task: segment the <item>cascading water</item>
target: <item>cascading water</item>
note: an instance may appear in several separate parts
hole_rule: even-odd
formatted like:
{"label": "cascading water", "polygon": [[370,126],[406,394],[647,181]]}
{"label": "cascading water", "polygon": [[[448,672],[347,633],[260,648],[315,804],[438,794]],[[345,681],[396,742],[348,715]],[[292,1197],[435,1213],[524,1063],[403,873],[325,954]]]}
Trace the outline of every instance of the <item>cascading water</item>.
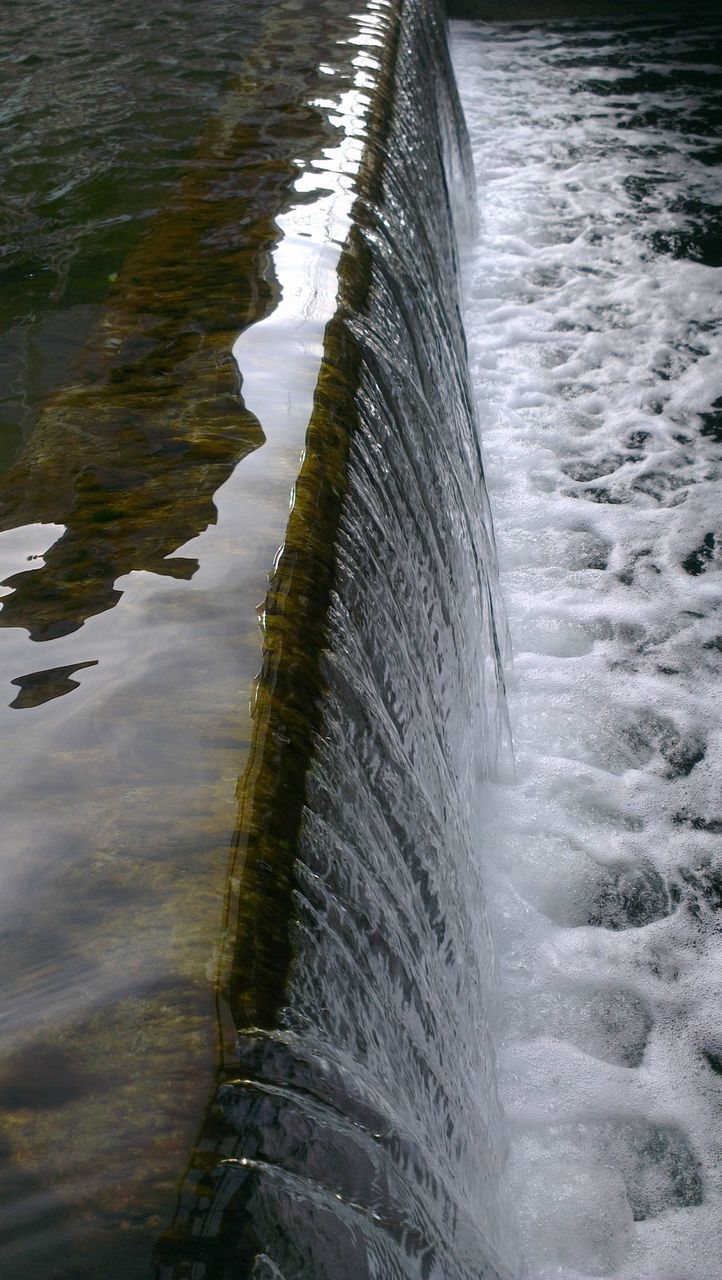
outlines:
{"label": "cascading water", "polygon": [[[441,24],[433,6],[409,3],[385,40],[396,52],[382,87],[384,128],[372,133],[340,271],[339,313],[330,327],[298,502],[312,545],[309,559],[293,517],[267,607],[269,638],[259,689],[261,727],[279,717],[252,773],[251,818],[241,815],[236,944],[226,996],[238,1030],[237,1061],[217,1087],[160,1274],[181,1277],[190,1256],[214,1277],[409,1278],[549,1277],[690,1280],[715,1275],[711,1084],[720,1056],[710,1028],[714,817],[709,770],[715,730],[698,682],[714,658],[709,571],[717,543],[708,526],[716,390],[712,387],[713,265],[663,257],[689,229],[664,223],[645,165],[660,152],[654,132],[619,103],[590,111],[636,53],[607,33],[462,28],[455,49],[473,135],[482,229],[465,265],[472,373],[495,485],[503,573],[518,661],[511,694],[517,763],[507,749],[504,619],[460,314],[451,207],[463,207],[469,170]],[[257,782],[268,763],[297,780],[280,792]],[[669,55],[668,32],[636,34],[657,60]],[[634,128],[623,153],[611,129]],[[685,436],[703,406],[702,439]],[[302,600],[300,640],[288,601]],[[330,496],[322,478],[329,447],[333,463]],[[696,173],[706,196],[704,144]]]}
{"label": "cascading water", "polygon": [[[323,1174],[307,1195],[304,1237],[330,1236],[312,1248],[314,1275],[338,1276],[341,1258],[350,1275],[497,1276],[511,1274],[503,1260],[512,1257],[498,1185],[502,1152],[487,1010],[492,970],[471,829],[471,796],[497,745],[501,716],[488,534],[479,454],[469,401],[445,188],[438,175],[439,143],[424,136],[420,120],[433,66],[405,66],[411,44],[400,49],[398,116],[382,204],[368,209],[364,233],[371,274],[367,315],[349,322],[361,357],[358,428],[352,441],[349,488],[338,544],[338,573],[330,616],[322,730],[310,777],[297,864],[292,972],[279,1036],[288,1054],[301,1057],[316,1077],[312,1153]],[[283,1201],[297,1194],[289,1170],[277,1193]],[[422,206],[412,198],[417,183],[430,195]],[[338,1124],[339,1105],[355,1125]],[[307,1173],[308,1153],[295,1172]]]}
{"label": "cascading water", "polygon": [[575,1279],[604,1275],[626,1280],[715,1280],[722,1255],[719,1190],[720,955],[714,912],[720,906],[719,659],[720,265],[719,147],[710,129],[719,112],[720,26],[657,20],[623,24],[461,25],[455,31],[454,60],[470,132],[479,189],[481,230],[464,266],[467,332],[516,665],[509,696],[517,764],[516,779],[488,787],[484,861],[501,970],[505,1019],[499,1038],[500,1083],[511,1134],[511,1173],[529,1276]]}
{"label": "cascading water", "polygon": [[[317,729],[302,779],[305,796],[298,834],[285,816],[295,798],[263,803],[239,862],[237,943],[227,997],[239,1032],[236,1054],[216,1093],[181,1203],[175,1233],[158,1251],[163,1275],[182,1276],[191,1256],[213,1274],[326,1278],[417,1277],[511,1280],[521,1266],[503,1183],[505,1139],[494,1077],[493,1012],[495,962],[486,920],[475,840],[479,786],[494,768],[505,729],[495,565],[457,291],[457,263],[446,174],[464,174],[464,137],[440,11],[427,3],[409,3],[385,44],[395,55],[382,85],[383,109],[370,136],[341,271],[339,311],[326,336],[333,370],[321,373],[317,411],[332,409],[330,444],[312,429],[286,545],[267,604],[269,647],[260,685],[260,710],[282,690],[279,714],[287,727],[271,731],[272,773],[295,768],[288,741],[303,741],[305,716],[317,715]],[[297,708],[298,688],[315,681],[308,619],[316,617],[322,573],[304,570],[305,547],[293,521],[306,507],[309,480],[347,434],[350,438],[343,504],[335,531],[333,580],[323,624],[319,703]],[[305,618],[300,648],[289,664],[282,656],[299,591]],[[334,498],[321,486],[321,507],[310,515],[312,539]],[[264,796],[263,764],[251,767],[252,786]]]}

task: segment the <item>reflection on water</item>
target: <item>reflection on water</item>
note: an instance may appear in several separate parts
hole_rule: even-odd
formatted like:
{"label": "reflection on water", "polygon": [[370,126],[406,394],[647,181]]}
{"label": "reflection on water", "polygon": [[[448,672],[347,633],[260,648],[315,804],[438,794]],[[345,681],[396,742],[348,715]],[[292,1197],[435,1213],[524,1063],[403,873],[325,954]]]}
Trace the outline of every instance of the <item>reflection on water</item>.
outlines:
{"label": "reflection on water", "polygon": [[[145,1275],[152,1243],[172,1216],[176,1186],[209,1092],[216,1056],[212,988],[238,777],[244,766],[249,734],[249,691],[261,655],[257,611],[284,528],[318,373],[323,328],[335,305],[335,271],[358,153],[359,71],[348,43],[360,29],[340,0],[254,8],[252,58],[219,98],[211,67],[227,81],[232,6],[209,4],[205,30],[217,33],[220,51],[204,45],[208,78],[171,69],[178,26],[200,7],[165,3],[148,19],[153,56],[165,71],[189,114],[218,98],[197,149],[123,261],[102,261],[116,279],[101,310],[95,293],[82,347],[68,324],[73,368],[44,368],[35,386],[48,391],[23,450],[0,483],[0,681],[0,732],[3,736],[0,950],[4,979],[0,1004],[0,1271],[5,1279],[97,1280]],[[140,12],[111,5],[103,21],[127,26],[119,66],[132,67]],[[82,99],[108,121],[126,84],[119,71]],[[156,88],[135,138],[141,155],[143,126],[163,151]],[[90,45],[105,29],[91,0],[73,12],[87,18]],[[64,324],[66,293],[47,301],[42,322]],[[82,234],[69,213],[65,230],[82,258]],[[37,12],[71,23],[58,3]],[[54,114],[47,135],[62,129]]]}
{"label": "reflection on water", "polygon": [[66,532],[48,553],[43,572],[18,574],[4,582],[13,588],[0,616],[3,626],[25,626],[34,640],[46,640],[69,633],[95,614],[113,606],[121,594],[114,584],[119,576],[137,568],[186,579],[197,569],[196,559],[170,554],[215,518],[214,494],[241,458],[264,439],[257,420],[240,410],[237,372],[230,350],[238,331],[262,317],[274,304],[273,268],[267,256],[279,233],[269,213],[287,194],[300,165],[318,148],[319,137],[332,132],[323,113],[307,108],[308,137],[295,139],[294,156],[288,155],[288,136],[272,127],[273,96],[266,93],[256,120],[247,118],[255,90],[250,77],[240,77],[202,136],[199,152],[173,196],[119,272],[108,303],[69,380],[46,402],[25,451],[6,475],[0,494],[0,519],[6,528],[34,519],[65,524]]}
{"label": "reflection on water", "polygon": [[38,706],[43,703],[62,696],[79,686],[79,682],[72,680],[72,675],[80,670],[97,665],[97,660],[91,660],[52,669],[32,672],[12,680],[11,684],[19,686],[20,692],[9,706],[19,709]]}

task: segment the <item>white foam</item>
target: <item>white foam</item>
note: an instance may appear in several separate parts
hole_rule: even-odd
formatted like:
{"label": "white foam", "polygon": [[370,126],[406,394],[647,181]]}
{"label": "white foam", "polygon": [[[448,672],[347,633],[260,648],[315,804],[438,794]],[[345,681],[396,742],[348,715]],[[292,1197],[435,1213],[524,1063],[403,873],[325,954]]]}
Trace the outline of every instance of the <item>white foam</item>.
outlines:
{"label": "white foam", "polygon": [[[722,201],[719,173],[701,155],[709,141],[675,125],[675,112],[691,120],[695,103],[673,92],[625,91],[624,75],[685,65],[686,40],[655,31],[581,35],[565,29],[454,24],[454,59],[470,132],[479,188],[480,233],[465,262],[466,326],[515,663],[508,682],[516,761],[515,779],[489,786],[483,799],[483,854],[496,929],[503,997],[499,1074],[512,1137],[510,1168],[530,1277],[570,1280],[718,1280],[722,1254],[717,1065],[722,1057],[720,949],[712,911],[720,870],[720,624],[719,448],[703,427],[722,392],[720,269],[666,252],[658,233],[683,237],[692,227],[689,199],[709,207]],[[612,95],[593,90],[599,80],[609,81]]]}

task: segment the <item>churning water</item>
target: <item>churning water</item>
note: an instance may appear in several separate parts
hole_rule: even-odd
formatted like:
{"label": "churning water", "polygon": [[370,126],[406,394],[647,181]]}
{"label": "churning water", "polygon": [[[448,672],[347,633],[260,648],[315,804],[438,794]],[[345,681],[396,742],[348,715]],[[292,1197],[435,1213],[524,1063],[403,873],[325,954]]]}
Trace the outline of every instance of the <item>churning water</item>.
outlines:
{"label": "churning water", "polygon": [[454,28],[454,60],[471,137],[478,187],[480,230],[464,264],[465,320],[514,658],[508,689],[516,768],[487,789],[488,821],[480,846],[501,974],[503,1017],[498,1043],[500,1087],[511,1139],[510,1173],[529,1276],[573,1278],[604,1275],[626,1280],[712,1280],[720,1274],[720,958],[715,909],[720,907],[720,556],[719,499],[722,385],[719,113],[721,28],[640,21],[616,25],[464,25]]}

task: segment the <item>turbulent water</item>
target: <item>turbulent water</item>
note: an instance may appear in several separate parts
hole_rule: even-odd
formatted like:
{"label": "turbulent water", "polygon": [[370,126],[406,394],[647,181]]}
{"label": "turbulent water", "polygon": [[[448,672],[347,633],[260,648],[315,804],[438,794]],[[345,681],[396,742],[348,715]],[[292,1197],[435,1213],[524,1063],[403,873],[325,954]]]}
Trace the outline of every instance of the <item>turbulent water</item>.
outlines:
{"label": "turbulent water", "polygon": [[722,1040],[717,919],[721,903],[719,497],[722,387],[719,109],[721,28],[668,22],[615,25],[458,25],[453,54],[470,131],[478,185],[480,232],[465,261],[466,328],[515,660],[509,695],[516,768],[487,790],[488,821],[480,843],[502,978],[504,1014],[498,1041],[500,1085],[511,1142],[510,1173],[527,1271],[533,1278],[611,1276],[621,1280],[714,1280],[720,1269],[719,1100]]}

